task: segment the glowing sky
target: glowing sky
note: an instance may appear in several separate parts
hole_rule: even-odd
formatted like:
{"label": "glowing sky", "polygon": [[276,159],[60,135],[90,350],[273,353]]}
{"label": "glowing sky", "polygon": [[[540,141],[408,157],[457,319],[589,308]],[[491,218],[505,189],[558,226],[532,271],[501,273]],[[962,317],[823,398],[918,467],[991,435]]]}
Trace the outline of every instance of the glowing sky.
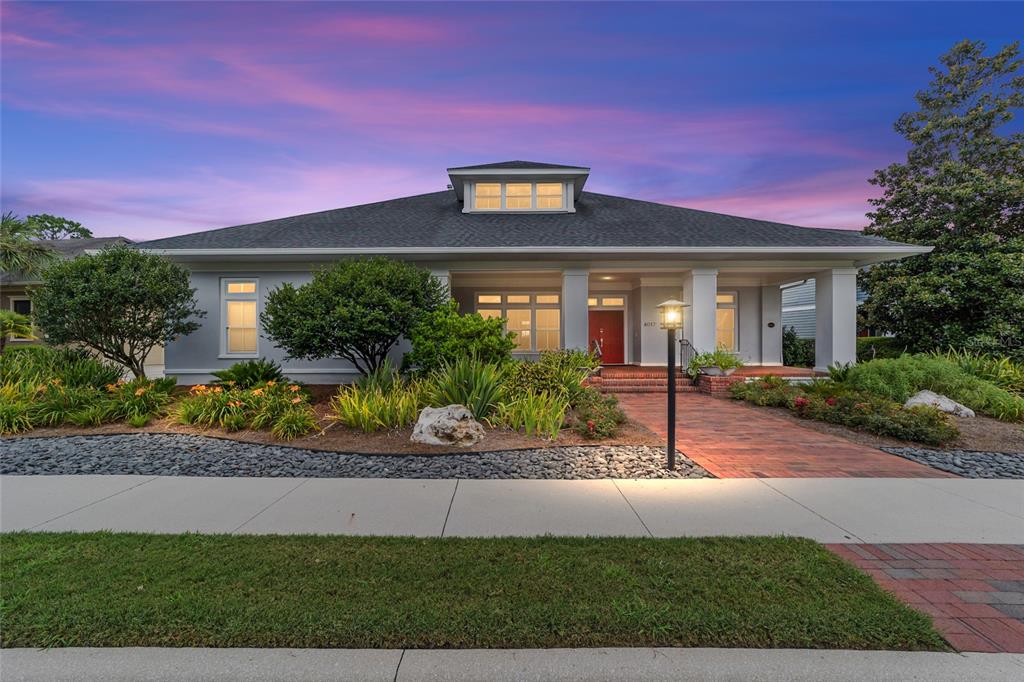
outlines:
{"label": "glowing sky", "polygon": [[927,68],[956,41],[967,37],[986,40],[991,50],[1022,36],[1024,4],[664,4],[16,3],[2,3],[2,183],[3,211],[64,214],[103,235],[122,234],[139,240],[444,189],[446,167],[519,158],[591,166],[590,190],[812,226],[861,228],[872,188],[866,181],[874,169],[901,158],[905,147],[891,124],[928,80]]}

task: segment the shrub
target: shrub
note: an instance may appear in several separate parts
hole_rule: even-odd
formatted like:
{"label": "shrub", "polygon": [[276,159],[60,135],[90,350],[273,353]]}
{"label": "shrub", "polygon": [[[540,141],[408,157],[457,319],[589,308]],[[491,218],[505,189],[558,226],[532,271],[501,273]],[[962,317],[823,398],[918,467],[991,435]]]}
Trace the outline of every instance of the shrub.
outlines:
{"label": "shrub", "polygon": [[9,348],[0,359],[0,382],[27,382],[34,385],[43,384],[56,377],[65,386],[102,389],[108,384],[119,381],[124,371],[120,366],[100,360],[84,349],[67,347],[59,348],[44,346],[28,346],[19,348]]}
{"label": "shrub", "polygon": [[217,377],[219,383],[226,383],[244,389],[250,388],[271,381],[280,383],[286,381],[282,368],[274,361],[261,358],[236,362],[227,369],[213,372],[213,376]]}
{"label": "shrub", "polygon": [[964,350],[951,349],[944,352],[934,351],[931,356],[948,360],[956,364],[964,371],[974,376],[992,383],[1006,390],[1019,394],[1024,394],[1024,363],[1016,362],[1010,358]]}
{"label": "shrub", "polygon": [[315,414],[309,404],[309,397],[298,384],[284,384],[272,381],[246,389],[234,387],[196,385],[192,387],[188,396],[181,400],[176,411],[177,418],[182,423],[208,427],[219,427],[234,431],[248,428],[257,430],[268,429],[277,437],[274,428],[281,419],[287,415],[287,425],[277,430],[282,433],[298,433],[298,426],[304,421],[290,412],[303,411],[308,415],[307,424],[314,424],[306,432],[315,428]]}
{"label": "shrub", "polygon": [[696,379],[700,374],[702,368],[711,367],[715,367],[724,371],[741,368],[745,365],[740,359],[731,353],[723,349],[718,349],[713,352],[699,353],[691,360],[686,370],[691,379]]}
{"label": "shrub", "polygon": [[9,382],[0,385],[0,435],[15,434],[30,430],[33,426],[31,417],[33,392],[27,390],[24,384]]}
{"label": "shrub", "polygon": [[445,362],[440,369],[431,374],[427,386],[427,397],[430,404],[437,407],[453,404],[466,406],[477,420],[483,419],[490,415],[503,396],[504,390],[503,384],[504,372],[498,365],[484,363],[472,358],[462,357],[451,363]]}
{"label": "shrub", "polygon": [[453,362],[462,357],[472,356],[485,363],[501,365],[511,360],[511,352],[516,346],[515,333],[506,331],[504,319],[498,318],[484,318],[476,313],[461,315],[458,311],[458,304],[451,300],[448,304],[426,314],[413,329],[410,335],[412,350],[403,357],[403,367],[410,368],[426,373],[439,369],[444,362]]}
{"label": "shrub", "polygon": [[627,422],[627,417],[622,409],[618,405],[618,399],[612,395],[606,395],[593,388],[587,388],[580,396],[573,410],[572,426],[575,431],[585,438],[590,439],[602,439],[611,438],[617,435],[622,425]]}
{"label": "shrub", "polygon": [[364,389],[375,389],[386,392],[392,390],[396,384],[403,384],[402,375],[394,366],[389,358],[385,358],[377,368],[365,375],[358,378],[354,383],[357,386]]}
{"label": "shrub", "polygon": [[907,344],[895,337],[889,337],[875,336],[873,337],[858,337],[856,341],[856,356],[858,362],[868,362],[875,359],[887,359],[896,358],[908,351]]}
{"label": "shrub", "polygon": [[946,396],[979,412],[1000,419],[1011,421],[1024,419],[1024,399],[965,371],[957,364],[945,358],[926,355],[904,355],[898,358],[877,360],[855,366],[850,370],[846,383],[850,388],[885,397],[902,404],[912,395],[921,390],[930,390]]}
{"label": "shrub", "polygon": [[920,406],[904,410],[899,404],[885,398],[859,393],[848,392],[839,396],[826,398],[813,394],[793,399],[793,410],[803,418],[819,420],[865,430],[875,434],[933,445],[939,445],[957,437],[959,432],[945,414],[930,406]]}
{"label": "shrub", "polygon": [[143,426],[152,418],[161,414],[171,401],[170,393],[177,382],[172,378],[158,380],[136,379],[129,382],[120,381],[107,386],[109,404],[105,415],[108,419],[125,420],[134,426]]}
{"label": "shrub", "polygon": [[792,367],[813,367],[815,363],[815,339],[805,339],[798,336],[794,327],[784,327],[782,340],[783,350],[783,364]]}
{"label": "shrub", "polygon": [[571,405],[575,404],[585,389],[584,382],[599,366],[599,359],[584,351],[573,350],[569,351],[543,352],[537,361],[518,361],[511,364],[506,371],[505,389],[512,395],[531,393],[539,394],[544,392],[563,395]]}
{"label": "shrub", "polygon": [[271,429],[271,434],[276,438],[288,441],[307,434],[316,429],[317,423],[313,412],[309,409],[293,407],[288,407],[275,421]]}
{"label": "shrub", "polygon": [[73,417],[77,414],[104,402],[105,396],[99,390],[89,387],[65,386],[60,379],[55,378],[37,387],[37,391],[34,400],[32,414],[33,425],[55,426],[68,422],[74,422]]}
{"label": "shrub", "polygon": [[383,386],[374,384],[368,385],[357,384],[341,387],[331,402],[333,418],[348,427],[369,433],[385,428],[400,428],[415,424],[424,401],[424,388],[422,383],[417,381],[407,383],[399,379]]}
{"label": "shrub", "polygon": [[550,393],[545,391],[540,393],[527,392],[512,400],[497,405],[494,416],[488,421],[516,431],[523,430],[527,436],[542,436],[555,440],[565,421],[565,416],[569,406],[566,397],[560,393]]}
{"label": "shrub", "polygon": [[783,407],[789,407],[794,399],[802,394],[801,390],[780,377],[774,376],[768,376],[748,383],[740,382],[735,383],[730,386],[730,392],[736,399],[742,399],[760,406]]}

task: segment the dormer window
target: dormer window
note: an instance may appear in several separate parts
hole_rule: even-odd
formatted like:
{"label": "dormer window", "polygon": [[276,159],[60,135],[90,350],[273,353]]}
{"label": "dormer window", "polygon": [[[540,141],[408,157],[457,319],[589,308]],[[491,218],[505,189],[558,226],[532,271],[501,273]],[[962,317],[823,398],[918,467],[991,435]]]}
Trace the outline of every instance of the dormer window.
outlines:
{"label": "dormer window", "polygon": [[519,211],[560,211],[567,210],[565,198],[565,182],[507,182],[503,183],[477,182],[472,188],[473,210],[482,211],[496,210]]}

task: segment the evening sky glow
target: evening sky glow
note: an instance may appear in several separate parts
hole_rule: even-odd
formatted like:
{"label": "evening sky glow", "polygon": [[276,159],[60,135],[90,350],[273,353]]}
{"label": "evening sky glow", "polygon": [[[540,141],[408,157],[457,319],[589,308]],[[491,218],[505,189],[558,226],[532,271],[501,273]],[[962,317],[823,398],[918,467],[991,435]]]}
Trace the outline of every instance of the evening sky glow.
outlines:
{"label": "evening sky glow", "polygon": [[804,225],[860,229],[874,189],[866,182],[874,169],[901,159],[906,148],[891,126],[929,79],[927,68],[958,39],[982,39],[993,50],[1021,36],[1022,4],[661,4],[2,3],[2,210],[59,214],[80,221],[100,236],[120,234],[141,240],[444,189],[445,167],[517,159],[592,166],[588,190]]}

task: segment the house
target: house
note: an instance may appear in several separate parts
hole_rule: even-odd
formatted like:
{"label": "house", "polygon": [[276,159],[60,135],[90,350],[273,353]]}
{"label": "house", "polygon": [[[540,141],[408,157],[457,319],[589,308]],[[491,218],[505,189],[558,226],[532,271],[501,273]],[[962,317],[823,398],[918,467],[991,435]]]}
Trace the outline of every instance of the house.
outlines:
{"label": "house", "polygon": [[138,248],[171,258],[189,268],[200,308],[209,311],[199,331],[170,343],[166,349],[166,371],[186,383],[208,381],[212,372],[245,358],[267,357],[283,362],[289,376],[316,384],[348,380],[357,372],[343,360],[284,362],[284,353],[263,336],[258,319],[268,292],[284,282],[305,283],[315,269],[335,259],[383,255],[424,266],[445,283],[462,310],[506,319],[518,342],[517,353],[525,357],[560,348],[601,348],[604,364],[665,365],[667,339],[658,324],[657,304],[672,297],[687,302],[683,335],[700,351],[724,347],[750,365],[782,365],[782,284],[815,278],[817,366],[855,360],[856,271],[864,265],[926,252],[930,249],[848,231],[799,227],[584,191],[591,170],[587,167],[513,161],[447,169],[448,190],[138,243]]}
{"label": "house", "polygon": [[[793,327],[798,337],[811,339],[815,338],[816,326],[815,281],[814,278],[793,283],[782,286],[782,323],[784,328]],[[858,287],[856,294],[856,302],[858,306],[867,299],[867,291]],[[866,329],[858,329],[859,336],[870,335]]]}

